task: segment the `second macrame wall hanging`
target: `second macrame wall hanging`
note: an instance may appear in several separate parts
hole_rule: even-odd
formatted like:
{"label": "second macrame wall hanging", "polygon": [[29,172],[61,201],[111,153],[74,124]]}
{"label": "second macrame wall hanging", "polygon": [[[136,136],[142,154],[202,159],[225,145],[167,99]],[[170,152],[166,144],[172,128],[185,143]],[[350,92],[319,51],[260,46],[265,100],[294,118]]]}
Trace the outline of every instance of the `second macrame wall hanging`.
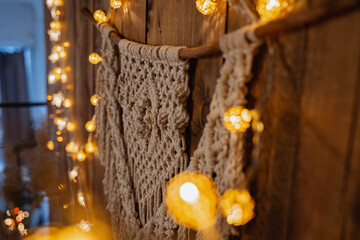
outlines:
{"label": "second macrame wall hanging", "polygon": [[[186,105],[190,91],[188,85],[188,74],[189,62],[178,57],[181,47],[162,46],[158,47],[141,44],[121,39],[117,46],[108,39],[109,32],[115,31],[110,25],[103,23],[98,26],[103,34],[102,56],[103,60],[97,74],[96,91],[102,99],[96,110],[97,134],[99,145],[99,157],[106,169],[104,184],[105,192],[108,196],[108,208],[111,214],[115,239],[191,239],[190,229],[175,223],[167,211],[165,203],[166,185],[171,178],[187,169],[214,177],[215,186],[221,194],[230,188],[241,188],[246,186],[246,179],[243,173],[244,133],[232,133],[225,129],[223,115],[231,107],[246,104],[245,96],[247,92],[246,82],[250,80],[252,62],[255,51],[261,43],[255,36],[252,28],[247,27],[225,36],[221,39],[220,46],[225,59],[216,87],[206,125],[198,147],[193,156],[187,156],[184,133],[189,121]],[[218,218],[216,235],[224,240],[234,232],[225,219]],[[200,240],[205,233],[200,231],[196,235]]]}

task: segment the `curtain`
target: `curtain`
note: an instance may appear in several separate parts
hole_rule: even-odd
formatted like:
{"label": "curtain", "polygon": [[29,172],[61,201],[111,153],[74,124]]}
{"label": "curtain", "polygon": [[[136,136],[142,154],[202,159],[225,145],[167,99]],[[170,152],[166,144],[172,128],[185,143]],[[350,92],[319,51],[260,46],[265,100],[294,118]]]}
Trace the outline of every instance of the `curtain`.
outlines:
{"label": "curtain", "polygon": [[[26,75],[26,71],[24,57],[24,51],[12,53],[4,53],[0,52],[0,83],[1,103],[22,103],[29,102],[29,96]],[[22,107],[23,108],[1,108],[1,118],[3,130],[3,136],[2,143],[7,142],[14,142],[20,140],[27,140],[32,139],[31,116],[30,109]]]}

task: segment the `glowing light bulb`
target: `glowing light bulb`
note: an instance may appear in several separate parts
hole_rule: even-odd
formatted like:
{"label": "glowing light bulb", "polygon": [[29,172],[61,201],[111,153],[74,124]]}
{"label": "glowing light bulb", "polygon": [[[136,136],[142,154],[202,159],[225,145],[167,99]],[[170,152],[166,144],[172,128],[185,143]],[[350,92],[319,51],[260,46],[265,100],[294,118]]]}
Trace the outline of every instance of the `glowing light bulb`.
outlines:
{"label": "glowing light bulb", "polygon": [[78,168],[80,167],[77,166],[73,168],[69,173],[69,178],[70,180],[74,180],[78,175]]}
{"label": "glowing light bulb", "polygon": [[4,220],[4,222],[7,226],[11,226],[13,221],[12,219],[8,218]]}
{"label": "glowing light bulb", "polygon": [[86,207],[85,198],[82,192],[78,192],[78,194],[77,195],[79,204],[83,207]]}
{"label": "glowing light bulb", "polygon": [[62,184],[61,183],[58,187],[59,190],[63,190],[64,189],[64,185]]}
{"label": "glowing light bulb", "polygon": [[97,64],[102,61],[102,59],[97,53],[93,53],[89,55],[89,62],[92,64]]}
{"label": "glowing light bulb", "polygon": [[70,108],[72,105],[72,101],[69,99],[65,99],[63,103],[63,106],[66,108]]}
{"label": "glowing light bulb", "polygon": [[64,141],[63,140],[63,137],[59,136],[58,138],[57,136],[57,141],[60,142]]}
{"label": "glowing light bulb", "polygon": [[49,150],[52,151],[54,148],[54,143],[52,141],[48,141],[46,145]]}
{"label": "glowing light bulb", "polygon": [[100,96],[96,94],[94,94],[90,99],[90,101],[93,106],[97,106],[100,100]]}
{"label": "glowing light bulb", "polygon": [[111,0],[110,3],[111,7],[114,9],[119,9],[121,7],[122,3],[122,1],[120,0]]}
{"label": "glowing light bulb", "polygon": [[63,6],[63,0],[46,0],[46,4],[48,8],[55,7]]}
{"label": "glowing light bulb", "polygon": [[76,128],[76,124],[73,122],[67,122],[66,127],[66,129],[70,132],[74,131]]}
{"label": "glowing light bulb", "polygon": [[66,41],[68,42],[64,42],[63,45],[65,47],[70,47],[70,42]]}
{"label": "glowing light bulb", "polygon": [[59,74],[59,76],[62,72],[62,69],[60,67],[56,67],[53,72],[55,74]]}
{"label": "glowing light bulb", "polygon": [[260,16],[262,21],[269,21],[274,20],[278,18],[283,17],[289,13],[293,10],[293,1],[291,0],[258,0],[256,8]]}
{"label": "glowing light bulb", "polygon": [[251,197],[249,192],[245,189],[240,190],[236,189],[229,189],[223,194],[220,204],[220,208],[223,214],[226,218],[228,223],[237,226],[244,225],[251,220],[254,216],[254,211],[255,204]]}
{"label": "glowing light bulb", "polygon": [[80,161],[80,162],[85,160],[86,158],[86,154],[82,151],[84,150],[79,150],[81,151],[77,152],[76,156],[78,161]]}
{"label": "glowing light bulb", "polygon": [[64,102],[64,97],[62,93],[61,92],[57,92],[59,93],[53,94],[53,98],[51,102],[51,105],[54,105],[59,108],[61,107],[63,100]]}
{"label": "glowing light bulb", "polygon": [[217,0],[196,0],[196,7],[198,11],[204,15],[208,15],[214,12],[217,6]]}
{"label": "glowing light bulb", "polygon": [[69,208],[68,207],[68,204],[64,204],[63,207],[65,209]]}
{"label": "glowing light bulb", "polygon": [[78,229],[79,227],[82,231],[87,232],[89,232],[91,230],[92,226],[92,224],[91,224],[87,221],[83,220],[82,219],[78,225],[77,223]]}
{"label": "glowing light bulb", "polygon": [[96,126],[93,120],[91,120],[87,122],[85,126],[86,130],[89,132],[93,132],[96,128]]}
{"label": "glowing light bulb", "polygon": [[217,205],[218,194],[213,182],[210,178],[205,175],[193,172],[185,171],[173,177],[167,184],[166,195],[165,197],[167,209],[170,215],[177,224],[180,224],[195,230],[201,230],[206,229],[214,225],[216,221]]}
{"label": "glowing light bulb", "polygon": [[72,141],[66,145],[65,150],[70,153],[74,153],[77,152],[77,145]]}
{"label": "glowing light bulb", "polygon": [[49,36],[50,40],[50,41],[54,42],[52,41],[58,41],[61,34],[61,33],[60,31],[48,30],[47,32]]}
{"label": "glowing light bulb", "polygon": [[94,153],[96,150],[96,148],[95,144],[94,144],[90,142],[88,142],[85,146],[85,151],[88,153]]}
{"label": "glowing light bulb", "polygon": [[60,31],[61,25],[60,21],[52,21],[51,20],[50,25],[51,30],[56,31]]}
{"label": "glowing light bulb", "polygon": [[61,78],[61,82],[63,83],[67,83],[68,78],[66,73],[62,73],[60,77]]}
{"label": "glowing light bulb", "polygon": [[180,187],[179,191],[181,199],[185,201],[185,202],[189,204],[193,204],[197,202],[199,200],[200,194],[198,189],[195,184],[194,184],[190,182],[186,182]]}
{"label": "glowing light bulb", "polygon": [[101,10],[96,10],[93,15],[94,18],[98,23],[107,22],[108,20],[105,13]]}
{"label": "glowing light bulb", "polygon": [[250,111],[246,109],[241,106],[235,106],[237,107],[232,107],[230,108],[225,112],[223,117],[225,128],[231,132],[237,132],[235,133],[244,132],[250,127],[250,123],[252,119],[252,118],[250,114]]}
{"label": "glowing light bulb", "polygon": [[52,63],[54,63],[60,59],[59,53],[55,52],[56,53],[52,53],[48,58]]}
{"label": "glowing light bulb", "polygon": [[56,131],[56,135],[61,135],[61,131]]}
{"label": "glowing light bulb", "polygon": [[50,101],[52,100],[52,95],[50,94],[47,95],[47,100]]}
{"label": "glowing light bulb", "polygon": [[56,75],[52,73],[49,73],[48,78],[48,84],[50,85],[55,84],[56,80]]}

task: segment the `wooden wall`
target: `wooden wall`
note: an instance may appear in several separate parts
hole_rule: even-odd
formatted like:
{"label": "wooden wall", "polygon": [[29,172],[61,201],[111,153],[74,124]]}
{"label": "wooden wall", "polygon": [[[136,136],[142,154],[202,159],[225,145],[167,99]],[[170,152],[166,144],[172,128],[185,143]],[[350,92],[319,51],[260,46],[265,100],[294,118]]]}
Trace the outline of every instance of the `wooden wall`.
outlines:
{"label": "wooden wall", "polygon": [[[252,80],[250,97],[253,102],[263,95],[267,86],[271,86],[271,90],[262,108],[265,127],[260,165],[251,190],[256,200],[256,218],[240,230],[242,234],[241,239],[297,239],[301,240],[324,239],[330,240],[351,239],[360,239],[360,191],[357,187],[360,181],[360,12],[357,11],[317,25],[308,27],[289,33],[282,33],[267,39],[267,45],[261,48],[254,65],[254,79]],[[195,0],[129,0],[126,7],[115,11],[112,22],[122,35],[129,39],[154,45],[184,45],[190,47],[217,40],[227,32],[231,32],[246,24],[246,20],[223,1],[215,13],[209,16],[203,16],[195,9]],[[89,54],[100,47],[100,35],[87,20],[81,17],[80,9],[85,6],[92,10],[100,9],[108,10],[108,0],[73,0],[68,9],[69,40],[74,43],[73,55],[75,79],[76,115],[79,122],[85,123],[92,115],[92,109],[88,101],[94,90],[95,67],[88,64],[86,59]],[[187,132],[189,155],[194,152],[202,133],[216,81],[223,58],[219,55],[191,61],[190,82],[191,94],[188,107],[191,117],[191,122]],[[95,159],[88,167],[89,177],[88,182],[94,196],[105,210],[101,181],[103,171]],[[328,0],[310,0],[307,7],[324,3]]]}

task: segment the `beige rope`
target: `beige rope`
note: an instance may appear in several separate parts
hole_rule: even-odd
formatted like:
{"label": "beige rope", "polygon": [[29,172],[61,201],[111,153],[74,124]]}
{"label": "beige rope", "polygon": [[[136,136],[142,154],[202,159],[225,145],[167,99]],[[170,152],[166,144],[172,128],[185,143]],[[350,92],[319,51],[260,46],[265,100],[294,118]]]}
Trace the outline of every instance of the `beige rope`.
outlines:
{"label": "beige rope", "polygon": [[[96,111],[97,117],[99,148],[99,156],[106,169],[104,184],[105,192],[108,196],[108,208],[111,213],[115,239],[190,239],[189,233],[185,228],[177,226],[167,214],[163,204],[165,185],[168,180],[178,173],[187,169],[203,172],[213,177],[221,194],[228,188],[243,187],[245,182],[243,171],[244,139],[243,134],[231,134],[224,128],[222,115],[229,107],[237,105],[246,105],[247,84],[251,77],[251,70],[254,53],[261,42],[256,38],[252,27],[245,27],[222,38],[220,43],[225,59],[216,87],[206,125],[198,147],[191,159],[189,168],[184,134],[189,118],[186,109],[186,102],[189,94],[187,70],[189,66],[188,62],[180,59],[179,54],[181,47],[160,46],[156,47],[123,40],[119,41],[118,46],[120,53],[120,65],[117,61],[117,48],[107,38],[103,39],[103,60],[97,76],[97,92],[101,97],[101,102]],[[232,232],[229,225],[219,218],[218,227],[222,239],[227,239]],[[109,34],[109,28],[101,27],[105,37]],[[202,239],[202,234],[198,233],[198,239]]]}

